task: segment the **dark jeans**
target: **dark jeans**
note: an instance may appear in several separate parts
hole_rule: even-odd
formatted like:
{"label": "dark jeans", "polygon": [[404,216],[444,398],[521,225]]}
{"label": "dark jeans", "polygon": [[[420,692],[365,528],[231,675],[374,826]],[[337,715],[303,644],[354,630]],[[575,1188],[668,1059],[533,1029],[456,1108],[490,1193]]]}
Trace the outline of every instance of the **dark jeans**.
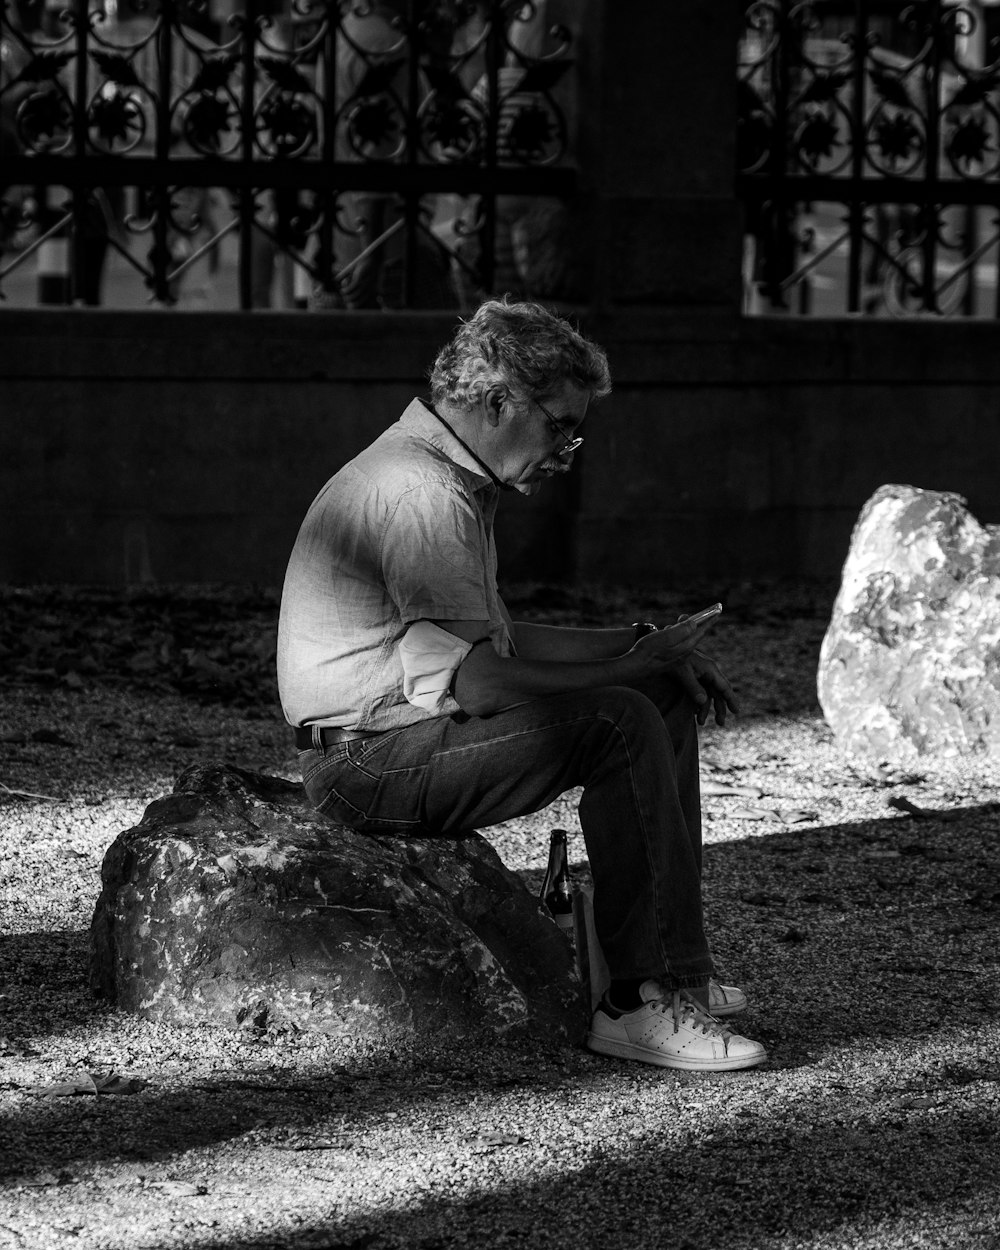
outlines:
{"label": "dark jeans", "polygon": [[697,730],[693,704],[673,682],[664,681],[646,694],[616,686],[528,701],[487,718],[439,718],[300,756],[306,793],[319,812],[364,832],[455,835],[540,810],[569,788],[583,786],[579,813],[594,882],[595,927],[613,979],[653,977],[670,989],[703,985],[714,970],[703,924],[701,897],[701,834]]}

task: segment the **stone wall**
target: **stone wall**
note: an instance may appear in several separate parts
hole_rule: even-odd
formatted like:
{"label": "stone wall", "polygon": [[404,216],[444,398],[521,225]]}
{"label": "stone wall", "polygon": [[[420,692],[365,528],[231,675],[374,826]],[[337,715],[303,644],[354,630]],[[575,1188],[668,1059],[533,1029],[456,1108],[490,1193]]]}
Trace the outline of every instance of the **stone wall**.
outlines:
{"label": "stone wall", "polygon": [[[581,318],[584,328],[609,349],[616,392],[592,413],[576,470],[530,500],[506,499],[498,528],[507,576],[565,576],[655,585],[704,574],[738,577],[834,575],[840,569],[857,512],[878,484],[896,482],[962,494],[982,522],[1000,521],[1000,424],[995,413],[1000,366],[994,323],[744,320],[722,310],[630,310]],[[430,314],[194,314],[0,310],[0,582],[278,582],[303,511],[324,479],[396,417],[407,400],[424,389],[424,374],[452,319]]]}
{"label": "stone wall", "polygon": [[[634,0],[588,0],[562,8],[578,27],[575,224],[583,326],[610,350],[616,393],[592,415],[577,467],[531,500],[507,499],[497,528],[507,577],[573,577],[655,585],[693,577],[831,576],[839,572],[858,510],[879,485],[889,482],[962,494],[982,522],[1000,521],[997,324],[991,322],[740,319],[740,208],[734,188],[735,64],[739,9],[684,0],[657,7]],[[279,582],[301,517],[323,480],[395,418],[424,385],[425,371],[453,323],[452,315],[375,313],[247,314],[0,309],[0,580],[8,582]]]}

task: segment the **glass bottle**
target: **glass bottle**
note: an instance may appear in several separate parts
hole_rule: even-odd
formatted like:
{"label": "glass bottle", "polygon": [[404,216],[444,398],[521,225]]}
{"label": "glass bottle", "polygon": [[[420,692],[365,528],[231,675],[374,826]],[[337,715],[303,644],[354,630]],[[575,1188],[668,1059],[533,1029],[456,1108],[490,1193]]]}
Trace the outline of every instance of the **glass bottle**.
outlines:
{"label": "glass bottle", "polygon": [[568,860],[568,835],[565,829],[555,829],[551,832],[548,862],[539,896],[540,901],[558,927],[568,932],[573,930],[573,889]]}

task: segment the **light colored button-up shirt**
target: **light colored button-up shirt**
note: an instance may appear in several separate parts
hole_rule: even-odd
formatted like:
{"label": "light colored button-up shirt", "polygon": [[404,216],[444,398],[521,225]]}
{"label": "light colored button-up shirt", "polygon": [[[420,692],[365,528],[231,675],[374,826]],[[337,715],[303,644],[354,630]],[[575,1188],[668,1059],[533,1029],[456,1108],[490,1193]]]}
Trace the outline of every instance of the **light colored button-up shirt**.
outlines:
{"label": "light colored button-up shirt", "polygon": [[[454,698],[446,693],[432,710],[407,701],[399,643],[413,622],[438,619],[484,620],[497,654],[511,655],[511,620],[497,590],[497,559],[492,527],[499,493],[470,454],[426,406],[415,398],[395,424],[326,483],[308,510],[295,543],[285,577],[279,622],[277,660],[280,698],[285,717],[293,726],[315,724],[373,731],[387,730],[459,710]],[[458,661],[468,648],[459,644]]]}

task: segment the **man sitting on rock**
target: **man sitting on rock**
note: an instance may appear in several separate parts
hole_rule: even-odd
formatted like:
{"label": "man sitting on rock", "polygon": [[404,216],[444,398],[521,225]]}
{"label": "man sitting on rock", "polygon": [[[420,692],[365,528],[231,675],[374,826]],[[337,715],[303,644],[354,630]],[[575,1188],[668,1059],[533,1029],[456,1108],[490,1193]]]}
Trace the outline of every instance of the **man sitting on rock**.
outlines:
{"label": "man sitting on rock", "polygon": [[278,676],[283,709],[296,734],[306,793],[320,813],[363,832],[455,835],[540,810],[569,788],[583,787],[579,813],[594,882],[595,927],[613,980],[592,1021],[587,1044],[595,1051],[667,1067],[712,1071],[751,1067],[767,1058],[763,1046],[726,1030],[718,1018],[746,1007],[742,992],[716,984],[702,917],[698,728],[713,707],[719,724],[734,705],[732,688],[714,662],[695,649],[709,625],[686,621],[658,630],[646,624],[607,629],[560,628],[512,621],[498,591],[493,522],[500,493],[534,494],[548,477],[571,469],[589,403],[611,391],[606,356],[561,318],[536,304],[490,300],[459,327],[432,367],[430,400],[413,399],[399,420],[325,484],[306,515],[290,558],[282,597],[278,646]]}

